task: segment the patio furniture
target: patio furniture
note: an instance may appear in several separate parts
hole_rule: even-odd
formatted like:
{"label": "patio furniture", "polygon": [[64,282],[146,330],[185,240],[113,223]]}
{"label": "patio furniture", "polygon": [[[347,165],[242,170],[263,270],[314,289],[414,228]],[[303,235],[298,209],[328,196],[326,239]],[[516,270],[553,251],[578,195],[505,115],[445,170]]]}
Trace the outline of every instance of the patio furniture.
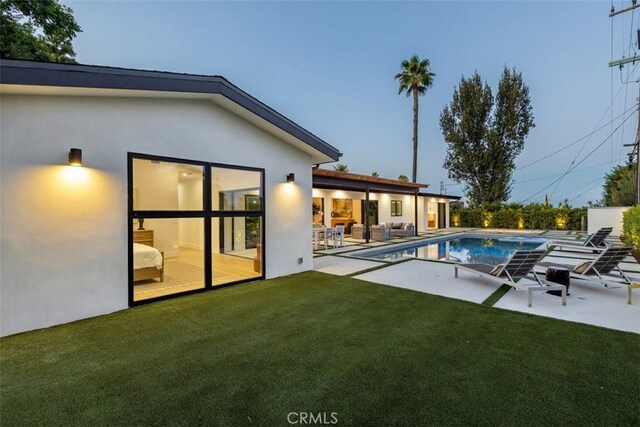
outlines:
{"label": "patio furniture", "polygon": [[607,228],[602,228],[595,233],[589,236],[584,240],[554,240],[547,245],[554,245],[558,248],[581,249],[585,249],[601,251],[609,247],[606,238],[612,233],[612,228],[606,227]]}
{"label": "patio furniture", "polygon": [[345,234],[349,235],[353,233],[352,232],[351,229],[354,224],[356,224],[356,221],[352,219],[346,224],[345,229]]}
{"label": "patio furniture", "polygon": [[386,240],[390,238],[390,230],[383,224],[379,225],[377,225],[371,226],[371,239],[374,240],[381,241]]}
{"label": "patio furniture", "polygon": [[[547,267],[563,267],[568,268],[571,272],[571,277],[588,281],[594,281],[602,284],[607,287],[611,284],[618,284],[631,285],[632,283],[631,279],[624,274],[619,265],[631,252],[634,247],[626,246],[614,246],[607,248],[598,255],[595,259],[583,262],[577,265],[566,265],[550,262],[544,262],[538,263],[538,266]],[[615,271],[619,273],[615,275],[611,274]]]}
{"label": "patio furniture", "polygon": [[415,232],[415,228],[413,223],[393,223],[393,225],[390,229],[390,237],[410,237],[414,236]]}
{"label": "patio furniture", "polygon": [[325,249],[327,249],[327,239],[325,239],[325,227],[315,227],[314,225],[312,232],[313,238],[313,242],[314,250],[317,250],[319,246],[321,239],[324,243]]}
{"label": "patio furniture", "polygon": [[333,242],[333,246],[336,247],[344,247],[345,245],[345,226],[343,225],[339,225],[335,227],[335,228],[332,235]]}
{"label": "patio furniture", "polygon": [[[536,264],[545,254],[545,250],[519,250],[514,253],[506,263],[495,266],[480,263],[478,264],[455,264],[454,269],[456,278],[458,278],[458,270],[463,269],[500,284],[505,284],[510,286],[517,290],[526,290],[528,295],[528,307],[532,306],[533,293],[538,291],[545,292],[551,290],[557,290],[561,291],[562,305],[566,305],[566,287],[562,285],[540,279],[533,269]],[[537,283],[533,284],[522,284],[515,281],[529,275],[531,272]]]}
{"label": "patio furniture", "polygon": [[[547,281],[563,285],[565,286],[567,291],[567,295],[569,295],[570,281],[570,271],[563,267],[548,267],[545,273],[545,277]],[[561,291],[548,291],[547,293],[557,296],[561,296]]]}
{"label": "patio furniture", "polygon": [[640,283],[633,283],[629,285],[628,286],[628,299],[627,303],[630,304],[632,304],[632,290],[635,289],[640,289]]}
{"label": "patio furniture", "polygon": [[355,224],[351,226],[351,237],[355,239],[365,239],[364,230],[364,226],[361,224]]}

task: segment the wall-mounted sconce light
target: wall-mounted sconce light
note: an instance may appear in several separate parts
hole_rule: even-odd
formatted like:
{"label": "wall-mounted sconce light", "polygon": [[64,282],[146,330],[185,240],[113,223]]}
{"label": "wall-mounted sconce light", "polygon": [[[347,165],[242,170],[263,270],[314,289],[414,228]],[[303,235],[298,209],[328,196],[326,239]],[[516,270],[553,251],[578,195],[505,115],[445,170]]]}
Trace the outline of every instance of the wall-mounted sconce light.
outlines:
{"label": "wall-mounted sconce light", "polygon": [[295,174],[293,173],[289,173],[287,176],[287,183],[294,183],[295,181]]}
{"label": "wall-mounted sconce light", "polygon": [[74,166],[82,166],[82,150],[78,148],[71,148],[69,154],[69,165]]}

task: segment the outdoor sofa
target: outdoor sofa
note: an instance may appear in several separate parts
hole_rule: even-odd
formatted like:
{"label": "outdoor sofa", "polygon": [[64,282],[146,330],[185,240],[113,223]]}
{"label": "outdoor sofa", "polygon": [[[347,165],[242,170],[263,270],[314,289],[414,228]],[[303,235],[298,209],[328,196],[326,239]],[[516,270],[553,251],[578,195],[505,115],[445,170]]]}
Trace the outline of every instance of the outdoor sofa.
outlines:
{"label": "outdoor sofa", "polygon": [[413,223],[403,223],[389,222],[384,224],[385,227],[389,229],[390,235],[392,237],[411,237],[415,235],[415,227]]}
{"label": "outdoor sofa", "polygon": [[[395,237],[411,237],[415,235],[415,227],[413,223],[394,223],[390,222],[388,223],[382,223],[378,225],[374,225],[370,227],[370,239],[380,241]],[[355,239],[365,239],[365,228],[363,224],[354,224],[351,228],[351,237]]]}
{"label": "outdoor sofa", "polygon": [[[388,228],[383,225],[375,225],[370,227],[370,239],[380,241],[390,239],[391,235]],[[354,224],[351,228],[351,237],[355,239],[365,239],[365,228],[363,224]]]}

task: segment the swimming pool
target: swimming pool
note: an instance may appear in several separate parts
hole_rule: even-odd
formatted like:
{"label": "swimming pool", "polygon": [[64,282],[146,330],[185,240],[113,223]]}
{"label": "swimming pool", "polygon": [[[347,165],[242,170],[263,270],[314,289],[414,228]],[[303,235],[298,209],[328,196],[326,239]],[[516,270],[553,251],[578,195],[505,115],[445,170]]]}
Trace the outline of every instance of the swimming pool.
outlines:
{"label": "swimming pool", "polygon": [[445,260],[462,263],[483,263],[495,265],[505,262],[517,250],[533,250],[546,242],[544,238],[532,237],[488,236],[460,236],[445,240],[421,242],[407,246],[367,251],[359,256],[368,258],[386,260],[394,260],[406,258],[418,258],[432,260]]}

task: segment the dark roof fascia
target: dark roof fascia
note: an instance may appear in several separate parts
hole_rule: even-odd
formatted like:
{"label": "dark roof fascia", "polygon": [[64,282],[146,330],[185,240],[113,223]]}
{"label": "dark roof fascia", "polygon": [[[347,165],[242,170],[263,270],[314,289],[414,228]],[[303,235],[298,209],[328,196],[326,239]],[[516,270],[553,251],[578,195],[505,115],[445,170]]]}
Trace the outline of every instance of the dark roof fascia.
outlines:
{"label": "dark roof fascia", "polygon": [[419,195],[417,196],[421,197],[438,198],[443,199],[458,200],[462,198],[462,196],[446,195],[442,194],[430,193],[425,193],[421,192],[417,194]]}
{"label": "dark roof fascia", "polygon": [[366,192],[368,187],[370,192],[377,193],[384,193],[410,195],[415,195],[418,189],[414,189],[389,185],[378,183],[370,183],[362,181],[348,180],[341,178],[336,178],[320,176],[313,176],[312,183],[313,188],[321,189],[336,190],[353,191]]}
{"label": "dark roof fascia", "polygon": [[87,65],[53,63],[0,59],[0,83],[4,84],[109,89],[177,92],[190,93],[219,94],[248,110],[275,126],[336,161],[341,157],[342,153],[337,149],[231,83],[221,76],[207,76],[143,70]]}

